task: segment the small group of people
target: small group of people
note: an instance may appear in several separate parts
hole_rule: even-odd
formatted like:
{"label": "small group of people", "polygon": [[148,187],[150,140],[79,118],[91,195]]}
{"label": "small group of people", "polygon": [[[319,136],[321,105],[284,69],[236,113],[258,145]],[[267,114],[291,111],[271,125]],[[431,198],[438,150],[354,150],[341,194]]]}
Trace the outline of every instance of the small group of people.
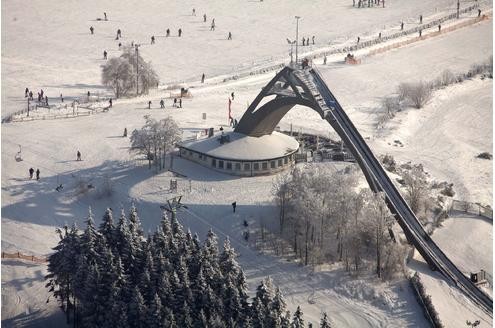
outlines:
{"label": "small group of people", "polygon": [[174,98],[174,102],[173,107],[180,108],[182,108],[182,98],[176,99],[178,98]]}
{"label": "small group of people", "polygon": [[33,92],[29,90],[30,89],[26,87],[25,90],[25,98],[29,98],[29,100],[33,100]]}
{"label": "small group of people", "polygon": [[[302,45],[304,46],[308,46],[310,45],[310,41],[309,37],[305,39],[303,36],[302,41]],[[312,43],[314,46],[315,42],[315,36],[312,36]]]}
{"label": "small group of people", "polygon": [[[35,170],[31,167],[29,170],[30,179],[33,179],[33,176],[35,172]],[[39,167],[36,171],[36,180],[39,180],[40,178],[40,172]]]}

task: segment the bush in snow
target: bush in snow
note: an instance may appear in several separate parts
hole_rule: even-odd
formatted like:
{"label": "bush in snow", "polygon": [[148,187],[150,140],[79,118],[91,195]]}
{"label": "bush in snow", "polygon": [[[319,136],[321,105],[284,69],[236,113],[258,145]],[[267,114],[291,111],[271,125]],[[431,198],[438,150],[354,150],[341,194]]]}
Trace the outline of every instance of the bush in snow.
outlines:
{"label": "bush in snow", "polygon": [[382,100],[382,106],[385,110],[387,114],[392,119],[395,115],[395,113],[401,111],[401,105],[399,97],[387,97]]}
{"label": "bush in snow", "polygon": [[431,83],[427,83],[422,81],[415,83],[401,83],[398,88],[399,99],[409,101],[413,107],[420,109],[431,99],[433,93],[433,89]]}
{"label": "bush in snow", "polygon": [[486,159],[491,160],[493,156],[488,152],[483,152],[478,155],[477,154],[477,158]]}
{"label": "bush in snow", "polygon": [[396,172],[397,166],[395,160],[392,155],[387,155],[389,154],[382,156],[381,161],[385,169],[389,171],[390,172]]}

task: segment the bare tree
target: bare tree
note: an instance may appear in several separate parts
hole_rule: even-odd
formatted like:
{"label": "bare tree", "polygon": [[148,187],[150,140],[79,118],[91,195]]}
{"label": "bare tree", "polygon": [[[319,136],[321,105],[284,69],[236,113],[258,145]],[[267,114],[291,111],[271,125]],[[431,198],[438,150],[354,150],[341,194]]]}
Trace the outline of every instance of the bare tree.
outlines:
{"label": "bare tree", "polygon": [[145,116],[146,123],[140,130],[136,129],[133,131],[130,139],[131,147],[130,151],[140,153],[145,155],[149,162],[149,168],[151,168],[152,161],[154,161],[156,166],[161,169],[164,165],[165,156],[169,151],[173,150],[177,142],[181,141],[181,132],[174,120],[170,117],[157,121],[149,116]]}
{"label": "bare tree", "polygon": [[419,109],[423,107],[431,98],[433,94],[433,89],[431,84],[423,81],[415,83],[401,83],[398,88],[399,99],[402,100],[404,99],[410,101],[414,107]]}
{"label": "bare tree", "polygon": [[132,67],[128,61],[122,58],[117,58],[113,57],[102,67],[102,81],[103,85],[107,86],[112,88],[117,98],[124,96],[135,86],[134,81],[134,71]]}
{"label": "bare tree", "polygon": [[428,183],[424,172],[421,166],[413,166],[411,170],[404,173],[403,178],[405,183],[406,189],[406,198],[413,212],[417,214],[419,213],[420,207],[424,198],[427,197],[427,191]]}
{"label": "bare tree", "polygon": [[134,71],[134,75],[133,77],[135,86],[136,76],[135,70],[138,69],[139,89],[141,92],[147,94],[150,88],[157,87],[159,81],[158,76],[152,67],[151,62],[145,62],[138,52],[136,60],[136,52],[131,48],[126,48],[121,56],[121,57],[129,62],[132,66]]}
{"label": "bare tree", "polygon": [[382,193],[376,193],[374,194],[369,194],[367,198],[367,213],[370,231],[373,231],[375,251],[376,251],[376,272],[378,277],[382,278],[382,254],[385,245],[390,238],[388,235],[388,229],[390,228],[394,221],[393,217],[388,208],[385,202],[385,195]]}

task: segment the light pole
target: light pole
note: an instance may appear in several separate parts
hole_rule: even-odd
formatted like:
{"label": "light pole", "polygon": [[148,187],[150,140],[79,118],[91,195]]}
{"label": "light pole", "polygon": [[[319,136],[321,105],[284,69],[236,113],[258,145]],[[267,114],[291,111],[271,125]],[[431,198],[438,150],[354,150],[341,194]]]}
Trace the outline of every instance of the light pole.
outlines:
{"label": "light pole", "polygon": [[298,22],[301,17],[299,16],[295,16],[296,22],[296,40],[295,38],[296,46],[296,64],[297,66],[298,58]]}
{"label": "light pole", "polygon": [[139,59],[138,50],[139,44],[135,44],[136,62],[136,96],[138,95],[139,77],[139,73],[138,68],[139,70],[139,65],[138,61]]}

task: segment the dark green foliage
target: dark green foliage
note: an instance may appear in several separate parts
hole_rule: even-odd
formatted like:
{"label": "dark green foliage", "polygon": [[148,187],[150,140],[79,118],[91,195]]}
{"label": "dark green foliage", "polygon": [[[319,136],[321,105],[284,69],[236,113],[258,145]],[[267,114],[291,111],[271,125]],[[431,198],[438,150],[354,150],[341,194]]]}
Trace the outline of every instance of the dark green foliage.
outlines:
{"label": "dark green foliage", "polygon": [[[165,214],[160,225],[153,235],[145,238],[136,209],[133,205],[127,220],[123,210],[118,223],[114,224],[111,209],[106,209],[101,225],[96,229],[90,210],[84,231],[78,231],[76,227],[56,230],[61,240],[49,258],[47,286],[56,298],[60,301],[69,321],[76,320],[79,327],[163,328],[168,327],[237,327],[241,328],[258,327],[289,327],[290,317],[280,290],[274,288],[270,279],[266,279],[258,286],[256,296],[250,305],[248,301],[246,278],[236,259],[236,254],[227,238],[220,253],[216,235],[210,230],[203,244],[189,232],[185,233],[177,218],[169,219]],[[299,310],[297,320],[298,324],[302,324],[302,314]]]}

